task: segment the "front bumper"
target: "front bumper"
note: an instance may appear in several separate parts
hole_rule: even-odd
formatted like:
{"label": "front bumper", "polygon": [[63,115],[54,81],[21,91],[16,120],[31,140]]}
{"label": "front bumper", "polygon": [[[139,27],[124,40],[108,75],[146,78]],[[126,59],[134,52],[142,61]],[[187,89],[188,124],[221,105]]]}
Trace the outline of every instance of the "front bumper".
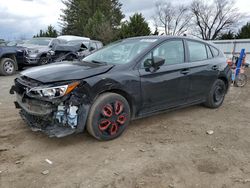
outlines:
{"label": "front bumper", "polygon": [[[64,97],[64,98],[47,101],[39,99],[32,98],[27,95],[26,92],[28,86],[16,79],[15,81],[15,85],[11,87],[10,93],[12,94],[16,93],[16,99],[15,104],[16,108],[20,109],[20,114],[22,118],[33,131],[40,131],[46,134],[50,137],[63,137],[75,133],[83,132],[86,124],[87,116],[89,109],[89,104],[82,100],[83,97],[75,97],[76,91],[79,95],[79,91],[77,89],[68,96]],[[72,109],[75,109],[75,112],[72,112]]]}
{"label": "front bumper", "polygon": [[16,104],[18,104],[20,108],[21,108],[28,113],[32,115],[41,116],[45,116],[52,113],[52,112],[56,110],[56,107],[51,104],[51,103],[39,101],[37,100],[33,100],[28,98],[24,98],[18,94],[16,94]]}
{"label": "front bumper", "polygon": [[27,64],[38,64],[40,58],[38,57],[30,57],[26,56],[25,59]]}
{"label": "front bumper", "polygon": [[61,126],[50,120],[46,120],[46,119],[41,117],[32,115],[23,109],[20,110],[20,115],[30,128],[31,130],[35,132],[40,131],[44,133],[50,137],[56,137],[58,138],[73,134],[73,133],[77,133],[77,129],[74,129],[70,127],[65,127]]}

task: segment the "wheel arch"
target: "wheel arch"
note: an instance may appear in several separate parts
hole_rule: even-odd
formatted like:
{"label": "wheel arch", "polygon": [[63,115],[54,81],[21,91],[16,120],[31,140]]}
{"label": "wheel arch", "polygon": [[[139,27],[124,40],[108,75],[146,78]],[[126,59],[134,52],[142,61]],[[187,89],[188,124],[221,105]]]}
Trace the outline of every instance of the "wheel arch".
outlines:
{"label": "wheel arch", "polygon": [[219,76],[218,79],[222,80],[225,84],[226,86],[227,91],[229,87],[229,82],[227,78],[224,76]]}
{"label": "wheel arch", "polygon": [[9,58],[16,62],[16,59],[15,54],[9,53],[11,54],[7,53],[9,54],[5,54],[0,57],[3,58]]}

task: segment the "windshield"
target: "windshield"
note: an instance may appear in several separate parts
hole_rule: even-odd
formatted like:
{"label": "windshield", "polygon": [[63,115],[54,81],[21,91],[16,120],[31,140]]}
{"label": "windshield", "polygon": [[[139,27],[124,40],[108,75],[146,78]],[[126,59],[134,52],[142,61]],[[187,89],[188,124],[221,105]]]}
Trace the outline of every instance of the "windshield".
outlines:
{"label": "windshield", "polygon": [[127,40],[119,41],[108,46],[90,55],[83,59],[83,61],[90,62],[97,62],[111,64],[125,64],[129,62],[133,59],[154,42],[158,39],[129,39],[131,40]]}
{"label": "windshield", "polygon": [[31,39],[25,42],[25,44],[39,45],[44,46],[48,46],[51,40],[52,39],[45,38],[47,39],[39,38],[33,38],[35,39]]}

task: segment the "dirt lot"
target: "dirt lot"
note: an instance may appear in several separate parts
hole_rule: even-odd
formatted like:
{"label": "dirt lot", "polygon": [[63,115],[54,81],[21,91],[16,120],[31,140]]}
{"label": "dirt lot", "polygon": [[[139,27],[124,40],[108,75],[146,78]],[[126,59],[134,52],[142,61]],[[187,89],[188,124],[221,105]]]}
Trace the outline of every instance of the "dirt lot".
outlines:
{"label": "dirt lot", "polygon": [[[6,188],[11,187],[54,187],[58,188],[65,187],[101,187],[105,188],[122,187],[150,188],[155,187],[202,188],[211,187],[215,188],[242,187],[250,187],[250,82],[245,88],[231,88],[222,107],[214,110],[208,109],[198,105],[180,110],[151,117],[131,122],[130,126],[123,136],[110,142],[101,142],[97,141],[85,133],[60,139],[49,138],[41,133],[35,133],[30,130],[21,119],[13,105],[14,97],[9,95],[8,91],[15,77],[0,77],[0,187]],[[215,134],[209,135],[205,134],[207,130],[213,130]],[[49,174],[43,176],[41,172],[49,169]],[[53,164],[48,164],[45,159],[51,160]]]}

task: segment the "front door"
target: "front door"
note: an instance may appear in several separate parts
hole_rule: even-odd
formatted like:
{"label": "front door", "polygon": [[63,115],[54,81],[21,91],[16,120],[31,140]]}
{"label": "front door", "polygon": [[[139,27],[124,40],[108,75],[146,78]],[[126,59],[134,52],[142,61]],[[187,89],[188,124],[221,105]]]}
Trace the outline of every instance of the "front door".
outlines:
{"label": "front door", "polygon": [[[185,103],[188,95],[189,81],[186,66],[185,60],[184,45],[181,39],[175,40],[169,40],[163,43],[157,47],[151,52],[142,60],[140,69],[139,70],[141,82],[141,89],[142,101],[143,101],[141,113],[144,114],[169,108],[177,106]],[[150,71],[144,66],[144,62],[157,57],[166,60],[163,66],[159,67],[159,69],[154,71]]]}

